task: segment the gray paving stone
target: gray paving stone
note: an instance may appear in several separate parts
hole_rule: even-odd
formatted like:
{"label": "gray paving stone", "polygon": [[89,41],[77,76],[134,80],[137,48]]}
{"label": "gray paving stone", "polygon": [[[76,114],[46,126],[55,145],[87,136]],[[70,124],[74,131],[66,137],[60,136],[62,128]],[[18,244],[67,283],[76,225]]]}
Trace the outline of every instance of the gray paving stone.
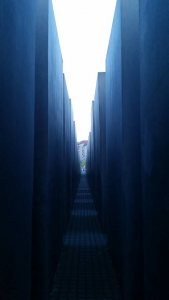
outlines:
{"label": "gray paving stone", "polygon": [[63,240],[63,247],[60,259],[54,280],[53,287],[50,297],[51,300],[110,300],[120,300],[121,298],[118,284],[107,249],[107,237],[102,233],[100,225],[98,221],[97,214],[87,182],[84,175],[81,180],[77,194],[72,211],[78,213],[72,213],[68,228]]}

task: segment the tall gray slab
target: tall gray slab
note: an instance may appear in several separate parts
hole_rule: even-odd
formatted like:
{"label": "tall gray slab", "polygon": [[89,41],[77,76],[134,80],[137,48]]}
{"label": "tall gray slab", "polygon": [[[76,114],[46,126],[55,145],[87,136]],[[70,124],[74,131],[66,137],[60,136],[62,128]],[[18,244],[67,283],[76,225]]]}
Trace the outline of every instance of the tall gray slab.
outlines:
{"label": "tall gray slab", "polygon": [[105,172],[104,174],[105,168],[105,135],[105,82],[105,73],[101,71],[98,75],[96,85],[94,101],[95,105],[93,113],[94,113],[93,119],[95,130],[94,138],[95,142],[95,188],[94,192],[97,203],[97,208],[99,212],[100,219],[103,224],[103,201],[102,196],[103,184],[103,180],[105,177]]}
{"label": "tall gray slab", "polygon": [[142,265],[143,254],[142,251],[142,221],[140,163],[140,117],[139,60],[139,1],[123,0],[117,2],[108,51],[106,65],[106,165],[107,181],[104,189],[107,195],[107,229],[109,233],[110,242],[114,264],[118,273],[121,284],[123,297],[125,299],[142,299],[143,286]]}
{"label": "tall gray slab", "polygon": [[65,200],[63,213],[64,223],[64,227],[65,227],[68,221],[70,212],[71,204],[70,198],[71,196],[71,177],[70,179],[71,163],[72,157],[70,148],[71,146],[71,110],[70,101],[67,88],[65,76],[63,74],[63,87],[64,115],[64,170],[65,176],[64,180],[65,184],[64,188],[65,196]]}
{"label": "tall gray slab", "polygon": [[63,138],[63,95],[62,60],[52,5],[52,1],[48,0],[41,1],[37,0],[37,15],[36,40],[36,67],[35,80],[36,84],[35,95],[35,145],[34,168],[34,188],[33,223],[32,265],[32,299],[48,299],[59,253],[61,240],[61,228],[60,209],[61,189],[62,168]]}
{"label": "tall gray slab", "polygon": [[114,266],[119,277],[122,273],[121,269],[122,261],[122,232],[123,232],[121,212],[122,208],[121,192],[122,188],[121,182],[122,180],[121,176],[122,172],[122,108],[121,101],[122,93],[121,70],[121,11],[120,2],[118,1],[116,8],[109,44],[106,61],[106,167],[106,174],[105,189],[106,195],[104,195],[106,212],[104,213],[107,215],[105,227],[108,234],[112,258]]}
{"label": "tall gray slab", "polygon": [[0,183],[0,286],[0,299],[7,300],[30,300],[31,280],[31,250],[32,228],[32,202],[33,180],[34,117],[34,90],[35,68],[35,27],[36,1],[20,1],[14,0],[8,1],[2,0],[0,3]]}
{"label": "tall gray slab", "polygon": [[141,159],[140,126],[140,60],[139,37],[139,1],[122,1],[122,30],[121,28],[122,36],[122,87],[123,125],[123,173],[122,177],[123,183],[123,190],[124,208],[126,221],[125,226],[126,233],[124,242],[125,246],[124,267],[124,289],[125,299],[143,299],[143,268],[142,223],[141,182]]}
{"label": "tall gray slab", "polygon": [[63,62],[59,40],[58,35],[54,13],[53,9],[52,0],[49,0],[49,25],[48,48],[48,90],[49,108],[48,113],[49,125],[48,129],[49,143],[49,150],[48,154],[49,160],[49,183],[51,207],[50,214],[50,220],[52,220],[50,229],[51,235],[51,240],[50,251],[51,255],[50,264],[50,279],[52,280],[53,276],[59,256],[61,243],[62,239],[62,225],[63,221],[61,216],[63,211],[62,202],[64,201],[64,197],[63,193],[64,189],[63,182],[64,175],[63,170],[64,158],[63,153],[64,145],[63,140],[64,136],[63,125]]}
{"label": "tall gray slab", "polygon": [[169,129],[169,1],[149,1],[143,0],[140,4],[140,56],[141,60],[140,64],[141,68],[141,128],[142,150],[142,176],[143,198],[143,207],[144,265],[144,300],[169,299],[168,279],[169,277],[169,178],[168,174],[169,164],[169,134],[168,136]]}

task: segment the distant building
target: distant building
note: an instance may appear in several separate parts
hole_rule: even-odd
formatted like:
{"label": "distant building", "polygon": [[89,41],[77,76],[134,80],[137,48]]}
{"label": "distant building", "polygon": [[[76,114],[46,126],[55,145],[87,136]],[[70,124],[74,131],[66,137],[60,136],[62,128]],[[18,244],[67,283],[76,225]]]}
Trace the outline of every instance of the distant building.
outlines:
{"label": "distant building", "polygon": [[78,151],[80,160],[81,172],[83,174],[87,173],[86,172],[86,167],[87,151],[87,147],[88,141],[86,140],[82,140],[84,141],[78,142]]}

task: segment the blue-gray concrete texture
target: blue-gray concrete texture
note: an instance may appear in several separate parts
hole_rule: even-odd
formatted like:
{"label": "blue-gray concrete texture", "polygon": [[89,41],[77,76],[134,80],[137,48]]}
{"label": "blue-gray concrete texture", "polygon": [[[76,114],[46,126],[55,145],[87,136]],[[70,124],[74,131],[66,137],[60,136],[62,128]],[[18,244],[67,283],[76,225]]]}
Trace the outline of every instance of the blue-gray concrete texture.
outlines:
{"label": "blue-gray concrete texture", "polygon": [[88,159],[88,162],[87,170],[89,182],[91,189],[91,190],[94,196],[95,186],[94,187],[95,182],[95,155],[94,150],[95,152],[94,143],[94,136],[95,138],[94,131],[94,101],[92,101],[91,110],[91,131],[89,135],[88,144],[90,147],[88,149],[88,158],[90,157],[90,163]]}
{"label": "blue-gray concrete texture", "polygon": [[[89,174],[90,183],[92,178],[92,174],[93,160],[93,153],[92,142],[93,144],[92,137],[93,137],[92,132],[92,128],[91,126],[91,131],[89,135],[89,141],[88,142],[90,146],[89,151],[90,151],[88,157],[90,157],[90,164],[89,169],[90,167],[88,174],[89,172],[88,176]],[[91,124],[92,126],[92,121]],[[92,192],[92,189],[91,190]]]}
{"label": "blue-gray concrete texture", "polygon": [[[92,157],[91,150],[91,132],[89,132],[88,140],[87,149],[87,159],[86,164],[87,176],[89,184],[90,186],[91,182],[91,167],[92,159],[91,155]],[[92,190],[91,191],[92,193]]]}
{"label": "blue-gray concrete texture", "polygon": [[34,115],[34,81],[35,59],[35,25],[36,1],[24,1],[10,0],[12,1],[1,0],[0,3],[0,183],[0,277],[0,299],[7,300],[26,300],[30,299],[31,284],[31,261],[32,211],[33,175]]}
{"label": "blue-gray concrete texture", "polygon": [[96,168],[96,161],[95,150],[96,152],[95,145],[95,116],[94,99],[92,102],[92,120],[91,133],[92,131],[91,138],[91,145],[92,161],[92,188],[94,191],[95,184],[96,170],[95,166]]}
{"label": "blue-gray concrete texture", "polygon": [[64,177],[65,183],[65,200],[67,200],[68,201],[64,202],[64,212],[65,212],[63,217],[65,218],[63,226],[63,231],[64,231],[69,218],[69,214],[71,206],[70,203],[70,193],[71,195],[70,188],[69,172],[71,160],[70,141],[71,136],[70,135],[70,127],[71,123],[70,112],[70,102],[67,87],[65,77],[63,74],[63,100],[64,110],[63,108],[64,116],[64,162],[63,166],[65,175]]}
{"label": "blue-gray concrete texture", "polygon": [[[69,102],[70,116],[70,150],[71,156],[72,158],[73,146],[73,118],[72,103],[70,98]],[[70,181],[70,198],[69,198],[71,202],[70,205],[71,207],[72,203],[72,191],[73,187],[72,176],[73,169],[72,171],[72,165],[73,163],[71,158],[70,163],[69,173]]]}
{"label": "blue-gray concrete texture", "polygon": [[[79,162],[77,154],[77,147],[76,136],[75,123],[73,114],[73,110],[71,101],[70,99],[70,103],[71,119],[71,129],[70,127],[71,133],[71,164],[70,169],[71,187],[71,193],[70,197],[71,201],[71,207],[72,207],[75,194],[78,180],[77,173],[79,173]],[[76,152],[76,156],[75,154]]]}
{"label": "blue-gray concrete texture", "polygon": [[74,166],[75,168],[74,172],[75,176],[75,192],[76,194],[79,183],[81,171],[80,164],[80,160],[78,151],[77,138],[76,123],[75,124],[75,162]]}
{"label": "blue-gray concrete texture", "polygon": [[33,231],[32,254],[32,299],[48,299],[48,296],[56,266],[61,244],[61,209],[63,173],[62,162],[63,164],[63,86],[62,59],[51,0],[37,0],[37,7],[36,47],[35,98],[35,144],[34,167],[34,190],[33,213]]}
{"label": "blue-gray concrete texture", "polygon": [[80,172],[79,167],[80,169],[79,157],[78,159],[77,143],[74,126],[75,126],[73,119],[73,114],[72,110],[71,101],[69,98],[68,92],[66,84],[65,76],[63,74],[63,82],[64,114],[64,163],[62,167],[64,168],[65,196],[66,201],[64,205],[63,216],[64,219],[65,217],[65,225],[66,225],[70,215],[70,210],[72,205],[73,195],[73,186],[75,190],[76,188]]}
{"label": "blue-gray concrete texture", "polygon": [[97,206],[99,213],[100,220],[103,225],[104,221],[103,202],[102,191],[103,185],[103,181],[105,177],[105,73],[103,72],[98,73],[98,74],[96,86],[94,102],[95,104],[94,118],[95,126],[95,156],[96,160],[95,171],[96,175],[95,176],[96,180],[94,190],[95,188],[95,197],[97,200]]}
{"label": "blue-gray concrete texture", "polygon": [[107,218],[106,227],[109,237],[110,244],[112,247],[112,253],[113,262],[116,263],[116,269],[121,274],[122,248],[122,238],[121,236],[123,232],[121,210],[122,212],[121,195],[121,179],[122,139],[122,121],[121,92],[121,22],[121,11],[120,2],[118,1],[114,18],[109,47],[107,55],[106,70],[106,159],[107,157],[106,170],[107,176],[105,191],[106,189],[106,196]]}
{"label": "blue-gray concrete texture", "polygon": [[91,108],[91,126],[90,143],[90,153],[91,157],[90,174],[90,183],[91,191],[94,192],[94,188],[95,174],[95,156],[94,149],[95,151],[94,144],[94,101],[92,101]]}
{"label": "blue-gray concrete texture", "polygon": [[169,178],[168,174],[169,166],[169,80],[169,2],[156,0],[152,1],[142,0],[140,3],[140,50],[141,82],[141,124],[142,158],[142,176],[143,198],[143,225],[144,247],[144,300],[169,299],[169,290],[168,286],[169,272]]}
{"label": "blue-gray concrete texture", "polygon": [[[63,170],[64,158],[64,143],[63,136],[64,138],[63,123],[63,63],[59,41],[57,31],[53,9],[52,0],[49,0],[49,25],[48,48],[48,92],[49,106],[48,115],[49,121],[48,126],[49,148],[48,152],[49,166],[48,172],[49,172],[48,180],[49,184],[49,194],[51,206],[50,215],[50,233],[51,237],[50,252],[50,279],[52,280],[54,274],[56,270],[56,264],[58,260],[58,255],[60,252],[60,248],[62,240],[62,226],[63,220],[62,215],[64,214],[63,209],[62,203],[64,202],[64,192],[63,192],[65,188],[63,184],[64,174]],[[58,231],[58,237],[56,236]]]}
{"label": "blue-gray concrete texture", "polygon": [[[76,135],[76,131],[75,122],[73,119],[72,128],[72,189],[71,208],[73,204],[73,201],[75,197],[77,186],[77,180],[76,176],[77,170],[76,170],[78,167],[76,163],[77,161],[77,148]],[[80,165],[79,161],[78,164],[79,165]],[[73,109],[72,112],[73,114]],[[74,177],[73,175],[74,173]]]}
{"label": "blue-gray concrete texture", "polygon": [[77,145],[77,141],[76,128],[75,121],[73,121],[73,151],[72,156],[73,154],[72,160],[73,158],[73,163],[72,168],[74,176],[73,177],[73,181],[72,198],[72,204],[73,206],[73,201],[75,197],[77,189],[77,185],[79,177],[77,175],[79,174],[80,170],[80,162],[78,158],[78,154],[77,149],[78,151]]}
{"label": "blue-gray concrete texture", "polygon": [[107,203],[106,202],[104,198],[105,193],[104,191],[106,176],[106,151],[105,147],[106,143],[106,126],[105,115],[106,97],[105,82],[106,76],[105,72],[103,72],[98,74],[98,78],[99,96],[99,111],[100,131],[100,152],[101,154],[100,159],[100,163],[101,183],[101,197],[102,201],[101,208],[101,219],[104,231],[105,229],[105,221],[107,217],[106,214],[106,207],[103,206]]}
{"label": "blue-gray concrete texture", "polygon": [[100,152],[99,137],[100,137],[99,134],[99,109],[97,99],[98,101],[98,87],[96,83],[95,98],[94,96],[93,107],[93,126],[92,130],[93,136],[94,154],[95,163],[94,168],[93,188],[94,199],[96,208],[99,213],[99,218],[100,216],[101,205],[100,190],[100,182],[99,161]]}
{"label": "blue-gray concrete texture", "polygon": [[142,268],[143,262],[142,239],[141,175],[140,158],[140,80],[139,76],[140,72],[139,67],[139,5],[138,1],[125,0],[118,0],[115,13],[106,61],[106,157],[107,161],[106,166],[107,177],[106,189],[105,187],[107,201],[106,205],[107,227],[113,259],[121,284],[123,299],[143,299],[143,283]]}
{"label": "blue-gray concrete texture", "polygon": [[75,187],[75,193],[76,193],[79,183],[81,171],[80,164],[80,160],[78,151],[77,138],[76,123],[75,126],[75,184],[76,182]]}

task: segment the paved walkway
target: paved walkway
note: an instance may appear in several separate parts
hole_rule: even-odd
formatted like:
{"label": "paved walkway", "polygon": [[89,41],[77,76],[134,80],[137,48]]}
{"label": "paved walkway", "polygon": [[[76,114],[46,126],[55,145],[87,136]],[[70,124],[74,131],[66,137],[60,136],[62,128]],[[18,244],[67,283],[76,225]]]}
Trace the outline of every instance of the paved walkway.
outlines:
{"label": "paved walkway", "polygon": [[72,211],[69,227],[64,237],[64,242],[60,260],[57,270],[54,283],[53,290],[51,294],[51,300],[120,300],[119,291],[113,270],[111,264],[110,258],[106,249],[107,242],[105,236],[102,232],[98,222],[97,213],[84,175],[82,177]]}

